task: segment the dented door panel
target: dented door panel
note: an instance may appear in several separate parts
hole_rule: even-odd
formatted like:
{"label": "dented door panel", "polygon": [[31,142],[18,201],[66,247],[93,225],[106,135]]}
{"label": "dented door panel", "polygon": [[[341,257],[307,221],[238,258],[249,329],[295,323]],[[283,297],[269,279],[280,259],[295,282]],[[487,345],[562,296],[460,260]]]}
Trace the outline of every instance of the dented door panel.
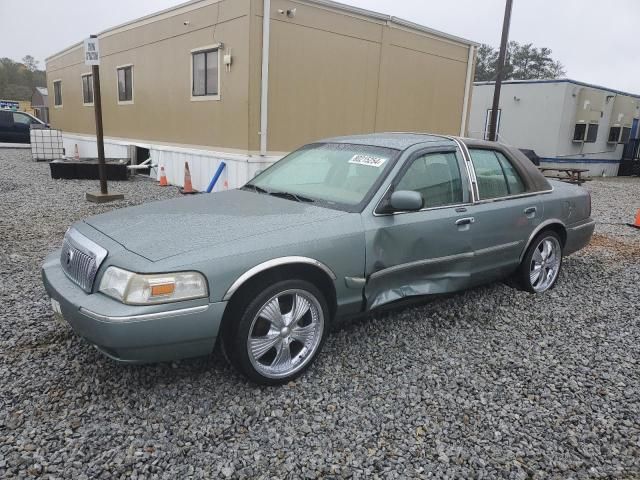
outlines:
{"label": "dented door panel", "polygon": [[371,217],[365,222],[366,256],[366,268],[367,282],[365,286],[365,297],[368,310],[405,297],[457,291],[465,288],[470,280],[472,252],[471,237],[471,229],[456,224],[457,220],[465,217],[464,207],[449,207],[438,209]]}

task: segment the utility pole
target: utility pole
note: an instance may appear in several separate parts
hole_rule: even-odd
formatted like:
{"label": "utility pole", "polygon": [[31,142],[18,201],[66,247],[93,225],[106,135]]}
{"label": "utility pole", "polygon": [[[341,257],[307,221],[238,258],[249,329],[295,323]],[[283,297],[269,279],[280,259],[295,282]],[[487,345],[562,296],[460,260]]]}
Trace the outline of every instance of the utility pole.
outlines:
{"label": "utility pole", "polygon": [[85,64],[92,67],[93,90],[97,148],[98,152],[98,165],[100,184],[100,193],[86,193],[86,200],[97,203],[103,203],[116,200],[124,199],[124,195],[120,194],[108,194],[106,167],[104,151],[103,128],[99,68],[100,58],[97,35],[91,35],[87,42],[85,40]]}
{"label": "utility pole", "polygon": [[506,56],[512,8],[512,0],[506,0],[505,12],[504,17],[501,41],[500,49],[496,71],[496,77],[494,89],[494,94],[490,121],[489,140],[492,141],[497,141],[497,127],[499,104],[502,81]]}

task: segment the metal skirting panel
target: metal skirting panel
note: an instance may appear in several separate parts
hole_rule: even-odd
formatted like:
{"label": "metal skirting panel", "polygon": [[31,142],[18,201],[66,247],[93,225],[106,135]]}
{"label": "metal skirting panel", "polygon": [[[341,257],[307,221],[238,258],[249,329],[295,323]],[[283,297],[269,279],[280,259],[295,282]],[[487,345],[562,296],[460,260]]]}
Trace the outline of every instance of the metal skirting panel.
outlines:
{"label": "metal skirting panel", "polygon": [[[262,157],[254,155],[229,153],[206,150],[200,150],[193,148],[175,147],[131,140],[115,140],[105,139],[105,156],[113,158],[129,158],[129,145],[135,145],[148,148],[153,164],[158,166],[151,171],[151,176],[159,180],[160,176],[160,166],[164,167],[169,184],[182,187],[184,183],[185,162],[188,162],[192,180],[193,188],[198,191],[205,191],[221,162],[225,162],[226,166],[212,191],[218,191],[240,187],[252,178],[260,171],[268,167],[281,157]],[[97,157],[97,151],[95,138],[63,133],[63,140],[66,156],[73,156],[77,144],[80,157]],[[139,163],[145,159],[138,159]]]}

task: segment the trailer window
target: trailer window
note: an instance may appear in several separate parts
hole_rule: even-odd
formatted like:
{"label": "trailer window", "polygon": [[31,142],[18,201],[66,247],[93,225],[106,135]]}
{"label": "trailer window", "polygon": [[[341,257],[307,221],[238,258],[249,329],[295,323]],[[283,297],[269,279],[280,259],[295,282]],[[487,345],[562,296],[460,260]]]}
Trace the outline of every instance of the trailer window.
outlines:
{"label": "trailer window", "polygon": [[587,132],[585,142],[586,143],[592,143],[596,142],[597,138],[598,128],[598,124],[596,123],[591,123],[588,125]]}
{"label": "trailer window", "polygon": [[61,80],[58,80],[53,82],[54,90],[54,106],[62,106],[62,97]]}
{"label": "trailer window", "polygon": [[128,65],[126,66],[118,67],[117,70],[118,94],[118,103],[133,103],[133,66]]}
{"label": "trailer window", "polygon": [[629,142],[631,130],[631,127],[623,127],[622,130],[620,138],[619,143],[625,144]]}
{"label": "trailer window", "polygon": [[94,100],[93,87],[93,78],[92,74],[83,74],[82,77],[83,101],[83,105],[93,105]]}
{"label": "trailer window", "polygon": [[217,97],[219,94],[219,61],[218,48],[202,50],[192,52],[192,97]]}

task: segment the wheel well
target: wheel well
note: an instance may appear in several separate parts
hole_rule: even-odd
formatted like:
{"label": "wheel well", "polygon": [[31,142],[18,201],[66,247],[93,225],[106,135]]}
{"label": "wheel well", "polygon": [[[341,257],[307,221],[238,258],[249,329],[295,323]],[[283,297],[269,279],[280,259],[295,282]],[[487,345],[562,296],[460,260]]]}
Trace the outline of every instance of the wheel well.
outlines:
{"label": "wheel well", "polygon": [[242,301],[254,296],[267,285],[272,284],[279,281],[291,279],[299,279],[308,281],[316,286],[324,295],[330,310],[330,318],[334,317],[337,307],[337,301],[335,287],[332,279],[321,269],[312,265],[304,264],[287,264],[274,267],[258,273],[249,279],[238,288],[233,294],[230,299],[222,320],[223,328],[233,316],[238,314]]}
{"label": "wheel well", "polygon": [[556,233],[560,237],[561,243],[561,247],[564,248],[567,238],[567,233],[565,228],[562,224],[558,223],[553,223],[543,228],[540,232],[546,231],[550,230]]}

